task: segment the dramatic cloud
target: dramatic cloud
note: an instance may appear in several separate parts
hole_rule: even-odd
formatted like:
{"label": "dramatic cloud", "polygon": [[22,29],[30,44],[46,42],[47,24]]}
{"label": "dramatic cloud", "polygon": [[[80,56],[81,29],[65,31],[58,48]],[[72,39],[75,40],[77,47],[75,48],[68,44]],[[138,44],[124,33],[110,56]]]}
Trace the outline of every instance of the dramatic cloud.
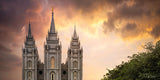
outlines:
{"label": "dramatic cloud", "polygon": [[70,9],[71,8],[77,11],[82,10],[82,12],[86,13],[94,11],[105,6],[106,4],[107,6],[107,0],[100,0],[102,1],[96,0],[49,0],[50,3],[54,5],[56,6],[54,7],[64,7]]}
{"label": "dramatic cloud", "polygon": [[123,4],[123,5],[119,7],[115,10],[115,14],[118,13],[117,15],[119,18],[123,18],[127,19],[130,18],[134,18],[143,17],[143,15],[145,15],[149,16],[149,14],[150,12],[146,10],[142,7],[141,6],[141,5],[134,4],[133,6],[128,6],[127,4]]}
{"label": "dramatic cloud", "polygon": [[[0,58],[1,63],[0,64],[0,71],[9,71],[13,69],[18,66],[21,66],[21,58],[20,58],[17,56],[13,54],[12,55],[12,50],[9,49],[2,45],[0,45],[0,49],[1,53]],[[1,73],[1,75],[2,75],[2,74]]]}
{"label": "dramatic cloud", "polygon": [[160,7],[156,12],[157,15],[160,16]]}
{"label": "dramatic cloud", "polygon": [[[7,75],[12,75],[11,71],[12,73],[17,67],[21,67],[21,60],[22,62],[21,58],[11,52],[14,52],[10,49],[1,44],[0,45],[0,78],[1,80],[14,78],[12,76],[8,77]],[[17,70],[16,74],[18,72]]]}
{"label": "dramatic cloud", "polygon": [[[5,72],[11,73],[14,68],[20,67],[18,70],[21,70],[21,52],[22,46],[24,42],[28,25],[29,19],[31,23],[32,33],[36,41],[36,45],[37,45],[39,50],[39,54],[42,59],[43,55],[43,44],[45,40],[48,30],[50,26],[51,14],[51,7],[54,7],[55,11],[55,20],[57,32],[58,31],[62,33],[59,33],[64,41],[63,49],[69,46],[64,44],[69,44],[70,37],[72,29],[75,23],[84,35],[80,40],[84,43],[86,50],[83,51],[89,54],[93,52],[92,51],[97,49],[97,47],[95,48],[93,43],[102,44],[104,46],[99,45],[100,48],[105,49],[107,45],[104,44],[104,40],[109,37],[103,36],[102,35],[104,31],[104,35],[108,35],[113,38],[107,41],[112,41],[114,37],[114,41],[116,44],[110,47],[108,48],[115,48],[119,44],[119,49],[126,44],[122,44],[116,43],[117,38],[116,36],[120,37],[123,40],[127,39],[131,40],[134,39],[139,38],[139,40],[144,39],[144,37],[155,39],[158,39],[160,36],[160,8],[159,3],[160,5],[160,0],[102,0],[22,0],[0,0],[0,39],[1,37],[0,46],[0,74],[3,74]],[[21,80],[21,76],[17,76],[14,80]],[[5,78],[0,76],[1,80],[10,80]],[[100,49],[101,53],[106,53],[106,51]],[[88,74],[86,79],[90,80],[90,79]],[[90,42],[89,46],[93,46],[88,48],[88,42]],[[107,52],[111,54],[112,51]],[[111,46],[112,42],[109,42]],[[92,55],[86,57],[94,56]],[[12,65],[14,67],[9,67]],[[126,51],[127,49],[123,49]],[[63,52],[67,50],[63,50]],[[109,33],[112,32],[112,34]],[[86,51],[91,51],[89,52]],[[119,52],[114,52],[117,53]],[[111,55],[114,56],[116,55]],[[89,73],[91,72],[86,72]]]}
{"label": "dramatic cloud", "polygon": [[123,31],[128,31],[135,30],[137,28],[136,24],[132,23],[133,24],[129,23],[123,28],[122,32]]}
{"label": "dramatic cloud", "polygon": [[37,0],[28,0],[24,1],[20,0],[16,0],[12,1],[8,0],[1,0],[0,3],[1,6],[0,11],[0,26],[10,27],[14,29],[16,28],[14,27],[21,27],[25,24],[26,20],[28,23],[29,18],[34,17],[36,17],[38,13],[36,13],[40,8],[41,7],[41,3],[39,3],[43,1]]}
{"label": "dramatic cloud", "polygon": [[156,25],[151,32],[151,36],[152,34],[154,38],[159,38],[160,34],[160,25]]}
{"label": "dramatic cloud", "polygon": [[[151,24],[154,25],[160,24],[159,23],[160,18],[158,14],[159,10],[159,7],[157,3],[160,3],[160,1],[156,0],[155,1],[145,0],[147,1],[143,0],[131,0],[129,1],[125,1],[122,3],[114,7],[113,11],[107,13],[108,17],[108,18],[103,24],[103,30],[106,34],[106,32],[117,31],[122,33],[120,33],[122,37],[122,38],[131,37],[129,38],[133,37],[134,38],[140,36],[138,35],[134,35],[139,33],[134,33],[134,29],[130,30],[125,30],[125,32],[124,31],[123,33],[123,28],[128,28],[125,25],[125,24],[129,26],[128,23],[133,22],[137,24],[138,28],[138,32],[142,33],[140,34],[142,35],[148,33],[149,35],[149,31],[147,31],[147,28],[153,27],[155,26],[146,26]],[[131,34],[125,34],[126,31],[127,32],[129,33],[133,33]],[[154,20],[159,20],[157,21]],[[153,37],[156,38],[158,37]],[[145,1],[145,5],[144,3]],[[120,31],[121,29],[122,31]]]}
{"label": "dramatic cloud", "polygon": [[137,25],[134,23],[128,23],[122,28],[121,32],[121,36],[125,39],[126,38],[132,38],[140,35],[141,31],[139,30],[138,29]]}
{"label": "dramatic cloud", "polygon": [[108,21],[104,21],[103,26],[105,34],[106,32],[110,32],[114,30],[115,30],[114,21],[113,19],[115,18],[110,18],[111,16],[108,18]]}
{"label": "dramatic cloud", "polygon": [[[15,74],[20,74],[21,70],[21,58],[22,52],[21,54],[22,45],[25,39],[26,34],[26,30],[25,26],[28,26],[29,19],[35,22],[35,18],[36,20],[39,16],[41,11],[42,1],[40,0],[24,0],[26,1],[18,0],[11,1],[9,0],[1,0],[0,3],[0,39],[1,37],[0,46],[0,79],[3,80],[7,80],[11,79],[16,80],[20,80],[21,77]],[[16,75],[8,77],[7,75],[13,75],[13,73]],[[16,72],[13,70],[17,70]]]}

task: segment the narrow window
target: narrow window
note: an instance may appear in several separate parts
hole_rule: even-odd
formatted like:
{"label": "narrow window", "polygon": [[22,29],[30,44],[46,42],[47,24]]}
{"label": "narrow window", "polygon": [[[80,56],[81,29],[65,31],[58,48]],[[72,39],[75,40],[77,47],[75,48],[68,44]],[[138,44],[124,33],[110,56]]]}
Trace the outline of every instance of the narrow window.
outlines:
{"label": "narrow window", "polygon": [[29,60],[27,64],[29,69],[30,68],[32,67],[32,62],[30,61]]}
{"label": "narrow window", "polygon": [[51,68],[52,68],[56,67],[54,65],[54,57],[52,57],[51,60]]}
{"label": "narrow window", "polygon": [[54,75],[55,77],[54,73],[51,73],[51,80],[55,80],[55,78]]}
{"label": "narrow window", "polygon": [[73,76],[74,74],[73,79],[76,80],[77,80],[77,72],[73,72]]}
{"label": "narrow window", "polygon": [[28,76],[28,80],[31,80],[32,76],[32,72],[30,70],[27,74]]}
{"label": "narrow window", "polygon": [[73,68],[78,68],[78,64],[75,60],[73,63]]}

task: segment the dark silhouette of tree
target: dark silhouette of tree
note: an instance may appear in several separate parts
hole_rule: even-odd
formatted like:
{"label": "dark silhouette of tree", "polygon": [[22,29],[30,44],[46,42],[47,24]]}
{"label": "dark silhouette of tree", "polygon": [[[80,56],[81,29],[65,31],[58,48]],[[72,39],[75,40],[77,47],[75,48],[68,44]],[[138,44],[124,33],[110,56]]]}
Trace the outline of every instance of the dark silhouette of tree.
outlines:
{"label": "dark silhouette of tree", "polygon": [[109,70],[108,71],[101,80],[160,80],[160,41],[158,41],[154,46],[152,42],[147,43],[144,47],[145,48],[145,52],[141,52],[137,54],[132,54],[134,55],[127,57],[131,59],[127,62],[123,62],[119,65],[114,68],[115,69]]}

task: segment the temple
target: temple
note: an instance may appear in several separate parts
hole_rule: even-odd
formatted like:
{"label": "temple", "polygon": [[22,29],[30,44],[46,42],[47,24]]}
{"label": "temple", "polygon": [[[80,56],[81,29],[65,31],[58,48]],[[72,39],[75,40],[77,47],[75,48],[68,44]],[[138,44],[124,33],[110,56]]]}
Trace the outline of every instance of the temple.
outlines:
{"label": "temple", "polygon": [[63,63],[61,62],[62,52],[62,46],[59,39],[58,35],[58,31],[57,33],[56,30],[54,19],[54,13],[52,10],[52,17],[51,22],[50,29],[46,38],[46,41],[44,45],[44,62],[43,64],[39,58],[38,52],[33,35],[31,33],[31,25],[29,21],[29,25],[28,34],[26,37],[25,45],[22,51],[23,51],[22,56],[22,63],[23,61],[22,68],[22,80],[82,80],[83,70],[83,50],[80,46],[79,35],[78,37],[76,30],[76,26],[74,29],[73,35],[71,39],[70,46],[67,52],[67,58],[65,63]]}

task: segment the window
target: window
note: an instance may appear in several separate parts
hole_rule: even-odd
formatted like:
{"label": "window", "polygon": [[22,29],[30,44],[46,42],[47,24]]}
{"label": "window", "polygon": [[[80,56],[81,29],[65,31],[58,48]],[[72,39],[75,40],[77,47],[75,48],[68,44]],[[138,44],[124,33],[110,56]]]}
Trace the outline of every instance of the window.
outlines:
{"label": "window", "polygon": [[53,72],[51,74],[51,80],[55,80],[55,76]]}
{"label": "window", "polygon": [[28,76],[28,80],[31,80],[32,76],[32,72],[30,70],[27,74]]}
{"label": "window", "polygon": [[73,64],[73,68],[78,68],[78,64],[77,61],[74,61]]}
{"label": "window", "polygon": [[66,73],[65,69],[63,72],[63,75],[67,74]]}
{"label": "window", "polygon": [[39,74],[42,75],[44,73],[41,71],[39,71]]}
{"label": "window", "polygon": [[73,72],[73,79],[76,80],[77,80],[78,76],[77,78],[77,72]]}
{"label": "window", "polygon": [[29,69],[30,68],[32,67],[32,62],[30,61],[29,60],[27,64]]}
{"label": "window", "polygon": [[56,67],[54,65],[54,57],[52,57],[51,60],[51,68],[52,68]]}

